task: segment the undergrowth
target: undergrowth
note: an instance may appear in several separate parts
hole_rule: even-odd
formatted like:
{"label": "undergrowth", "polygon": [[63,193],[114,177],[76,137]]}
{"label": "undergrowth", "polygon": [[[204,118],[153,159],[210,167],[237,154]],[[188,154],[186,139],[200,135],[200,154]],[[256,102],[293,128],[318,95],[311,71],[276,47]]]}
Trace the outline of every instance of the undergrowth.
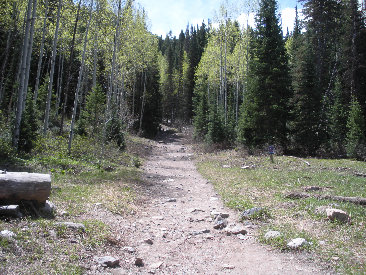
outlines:
{"label": "undergrowth", "polygon": [[[239,151],[229,150],[211,153],[204,153],[197,156],[197,165],[200,173],[210,181],[221,196],[228,207],[242,211],[255,207],[259,207],[267,210],[270,216],[263,221],[255,221],[262,226],[258,233],[259,240],[282,250],[288,250],[287,243],[294,238],[303,237],[311,244],[304,249],[316,253],[324,263],[330,262],[332,266],[342,273],[362,274],[366,273],[366,248],[364,242],[366,238],[366,207],[351,203],[313,198],[308,198],[295,200],[287,198],[286,195],[292,192],[306,193],[306,187],[315,186],[321,188],[317,191],[309,192],[311,194],[353,197],[366,197],[365,178],[361,176],[366,173],[366,162],[342,159],[333,160],[327,159],[304,159],[282,156],[276,156],[273,164],[268,156],[242,156]],[[325,211],[326,208],[336,208],[346,211],[351,217],[351,223],[333,222],[327,219]],[[264,235],[271,230],[278,230],[282,235],[278,238],[265,240]]]}

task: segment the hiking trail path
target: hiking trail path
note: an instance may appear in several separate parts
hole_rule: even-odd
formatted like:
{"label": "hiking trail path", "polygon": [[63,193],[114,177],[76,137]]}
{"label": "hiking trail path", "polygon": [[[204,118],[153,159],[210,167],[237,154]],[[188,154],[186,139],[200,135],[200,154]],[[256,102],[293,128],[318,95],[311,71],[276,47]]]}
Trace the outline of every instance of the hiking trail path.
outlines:
{"label": "hiking trail path", "polygon": [[[158,141],[151,141],[152,152],[147,161],[143,164],[144,195],[146,199],[141,208],[123,227],[126,245],[135,249],[132,253],[125,253],[125,259],[121,261],[121,268],[108,270],[114,274],[327,274],[330,270],[323,269],[311,260],[311,256],[306,252],[286,252],[282,253],[268,246],[260,244],[254,236],[255,225],[246,225],[247,235],[227,235],[224,230],[213,229],[212,211],[229,214],[228,222],[239,225],[239,215],[236,211],[226,208],[211,184],[198,173],[194,164],[192,148],[188,143],[183,134],[171,133],[162,135]],[[135,265],[136,258],[142,259],[143,266],[139,267]]]}

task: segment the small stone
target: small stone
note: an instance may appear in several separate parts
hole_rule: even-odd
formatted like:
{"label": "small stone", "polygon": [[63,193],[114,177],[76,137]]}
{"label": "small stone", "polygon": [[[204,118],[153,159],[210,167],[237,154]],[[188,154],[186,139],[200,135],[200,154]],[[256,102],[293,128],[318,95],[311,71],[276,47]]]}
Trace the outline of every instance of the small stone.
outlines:
{"label": "small stone", "polygon": [[214,210],[214,211],[211,212],[211,216],[214,218],[215,218],[220,215],[222,218],[228,218],[230,215],[227,213],[223,213],[219,211]]}
{"label": "small stone", "polygon": [[145,239],[144,242],[150,245],[154,244],[152,243],[154,242],[150,239]]}
{"label": "small stone", "polygon": [[264,237],[266,240],[273,239],[277,238],[281,236],[281,233],[278,231],[268,231],[264,236]]}
{"label": "small stone", "polygon": [[310,244],[303,238],[295,238],[297,239],[293,239],[286,245],[290,248],[293,249],[297,249],[304,246]]}
{"label": "small stone", "polygon": [[66,211],[62,211],[58,214],[61,216],[66,217],[64,216],[69,216],[69,213]]}
{"label": "small stone", "polygon": [[169,198],[169,200],[168,198],[166,202],[171,203],[171,202],[175,202],[178,200],[175,198]]}
{"label": "small stone", "polygon": [[237,237],[241,240],[247,240],[248,238],[248,236],[242,234],[238,234]]}
{"label": "small stone", "polygon": [[45,203],[45,205],[39,209],[39,213],[43,216],[48,217],[53,217],[56,210],[56,206],[51,202],[47,200]]}
{"label": "small stone", "polygon": [[157,220],[164,220],[164,217],[162,216],[153,216],[152,219]]}
{"label": "small stone", "polygon": [[19,218],[23,217],[23,215],[19,210],[19,205],[8,205],[4,206],[0,206],[0,215],[8,216],[10,217]]}
{"label": "small stone", "polygon": [[225,230],[226,234],[229,235],[236,235],[240,234],[245,235],[247,234],[247,232],[244,228],[244,227],[239,225],[233,224],[229,225],[225,228]]}
{"label": "small stone", "polygon": [[114,257],[109,256],[105,256],[103,257],[99,257],[95,258],[95,259],[101,266],[113,268],[119,266],[119,259],[114,258]]}
{"label": "small stone", "polygon": [[150,268],[154,270],[155,269],[159,269],[163,264],[163,262],[156,262],[158,263],[154,263],[149,266]]}
{"label": "small stone", "polygon": [[343,223],[350,221],[350,216],[344,211],[339,209],[330,208],[326,209],[327,218],[333,221],[337,220]]}
{"label": "small stone", "polygon": [[221,167],[226,168],[231,168],[231,166],[229,165],[224,165]]}
{"label": "small stone", "polygon": [[56,231],[52,230],[49,230],[49,235],[51,238],[56,239],[57,238],[57,234]]}
{"label": "small stone", "polygon": [[16,235],[14,232],[8,230],[4,230],[0,232],[0,237],[3,238],[7,239],[8,240],[13,240],[14,237],[15,239]]}
{"label": "small stone", "polygon": [[136,258],[135,261],[135,265],[139,267],[143,267],[144,265],[143,259],[141,258]]}
{"label": "small stone", "polygon": [[235,269],[235,266],[227,264],[225,264],[221,267],[224,269],[231,269],[229,270]]}
{"label": "small stone", "polygon": [[249,219],[256,215],[260,214],[263,210],[264,209],[259,207],[255,207],[250,209],[249,209],[242,212],[241,217],[244,219]]}
{"label": "small stone", "polygon": [[129,253],[135,253],[136,251],[136,249],[132,247],[123,247],[122,250]]}
{"label": "small stone", "polygon": [[228,223],[226,219],[222,218],[221,215],[218,215],[215,220],[214,223],[214,224],[213,228],[216,229],[222,229],[226,227]]}
{"label": "small stone", "polygon": [[188,209],[188,212],[193,213],[200,212],[204,212],[204,210],[195,208],[190,208],[192,209]]}

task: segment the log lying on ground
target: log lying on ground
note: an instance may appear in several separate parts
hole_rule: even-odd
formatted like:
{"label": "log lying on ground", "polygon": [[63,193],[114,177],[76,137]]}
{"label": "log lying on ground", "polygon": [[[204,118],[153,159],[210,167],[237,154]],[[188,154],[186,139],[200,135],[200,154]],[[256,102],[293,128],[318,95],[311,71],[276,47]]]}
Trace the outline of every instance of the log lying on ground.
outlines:
{"label": "log lying on ground", "polygon": [[295,192],[287,195],[286,194],[286,198],[295,199],[307,198],[326,199],[337,201],[346,202],[348,202],[361,205],[366,205],[366,198],[358,197],[345,197],[341,196],[323,195],[311,194],[303,193],[299,193]]}
{"label": "log lying on ground", "polygon": [[0,205],[4,205],[17,204],[22,201],[31,201],[36,202],[40,204],[44,204],[48,198],[50,194],[51,188],[51,178],[49,174],[28,173],[24,172],[7,172],[0,175]]}

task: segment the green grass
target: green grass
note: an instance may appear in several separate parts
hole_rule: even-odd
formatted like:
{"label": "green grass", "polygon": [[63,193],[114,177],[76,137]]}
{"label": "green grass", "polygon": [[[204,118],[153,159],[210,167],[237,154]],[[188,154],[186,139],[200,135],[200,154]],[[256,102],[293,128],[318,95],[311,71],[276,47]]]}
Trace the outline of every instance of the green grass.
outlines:
{"label": "green grass", "polygon": [[[313,243],[307,249],[316,253],[325,262],[330,259],[335,268],[342,273],[350,273],[359,274],[366,273],[366,247],[365,243],[366,235],[366,207],[349,203],[311,198],[293,200],[285,197],[291,192],[298,192],[305,193],[304,189],[308,186],[316,186],[321,187],[322,191],[314,191],[313,194],[358,197],[366,197],[366,191],[365,178],[356,176],[355,173],[366,173],[366,163],[350,160],[306,159],[310,166],[300,159],[283,156],[275,156],[275,163],[271,163],[268,156],[257,156],[241,157],[238,152],[230,151],[222,151],[217,153],[198,156],[197,161],[198,171],[213,184],[222,197],[227,206],[240,211],[254,207],[262,207],[268,211],[270,218],[266,220],[258,234],[259,240],[285,251],[288,243],[291,239],[302,236]],[[324,212],[327,207],[340,208],[351,215],[351,223],[344,224],[329,221]],[[282,234],[279,239],[265,241],[263,236],[269,230],[279,230]],[[243,166],[250,166],[250,169],[242,169]]]}
{"label": "green grass", "polygon": [[[138,206],[139,195],[135,190],[138,185],[142,184],[139,168],[143,160],[143,155],[137,156],[132,151],[121,152],[115,144],[108,144],[103,149],[97,140],[78,137],[75,138],[71,155],[67,155],[67,137],[51,136],[39,139],[33,153],[26,155],[14,157],[6,163],[3,159],[1,165],[9,165],[13,171],[25,170],[33,172],[50,173],[52,178],[52,190],[50,199],[56,206],[57,211],[56,220],[30,217],[16,220],[0,220],[0,231],[5,229],[13,231],[17,235],[15,242],[0,238],[0,271],[16,274],[82,274],[86,272],[84,266],[90,264],[90,258],[85,257],[91,253],[96,254],[100,251],[105,251],[114,235],[107,221],[95,214],[96,204],[102,204],[97,208],[112,214],[127,215],[134,211]],[[85,224],[85,232],[70,229],[55,223],[61,221],[68,221]],[[141,143],[149,143],[144,140],[127,136],[127,140],[131,147],[141,148]],[[62,216],[58,215],[62,212],[67,212]]]}

